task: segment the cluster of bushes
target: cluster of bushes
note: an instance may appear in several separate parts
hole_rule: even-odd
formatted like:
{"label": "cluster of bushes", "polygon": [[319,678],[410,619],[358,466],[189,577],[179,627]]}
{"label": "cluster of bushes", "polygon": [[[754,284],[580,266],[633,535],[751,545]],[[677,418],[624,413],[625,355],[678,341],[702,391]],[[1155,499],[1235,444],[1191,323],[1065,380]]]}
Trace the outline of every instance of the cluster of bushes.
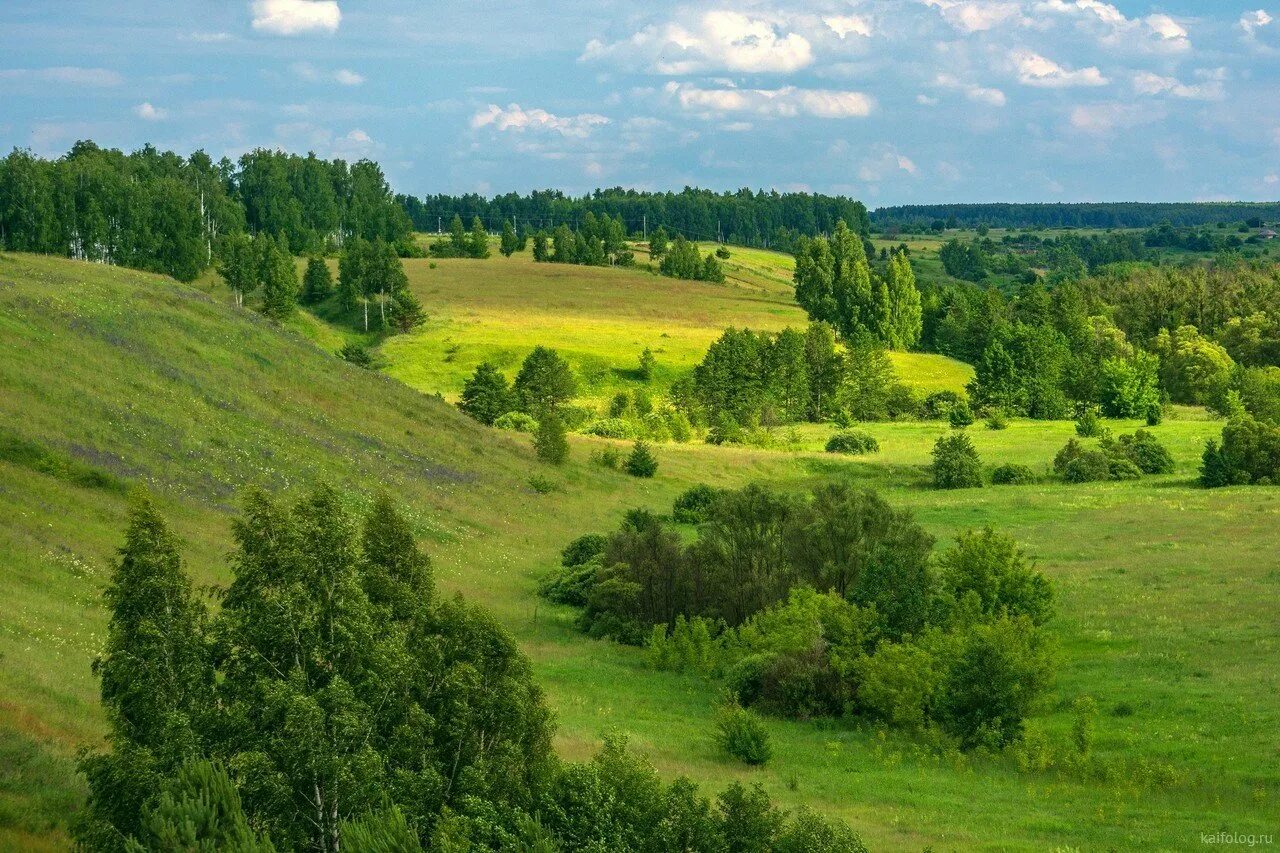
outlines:
{"label": "cluster of bushes", "polygon": [[212,614],[183,572],[179,544],[150,502],[137,504],[105,596],[110,616],[104,649],[94,668],[100,679],[111,749],[80,755],[89,795],[73,829],[83,850],[489,850],[772,850],[823,853],[865,850],[854,831],[805,811],[785,813],[758,787],[730,786],[712,801],[685,778],[666,783],[617,736],[585,764],[564,763],[553,754],[551,716],[516,644],[487,613],[459,598],[436,595],[429,559],[417,549],[411,525],[387,499],[378,499],[364,518],[355,518],[338,492],[323,486],[293,505],[282,505],[259,493],[250,494],[236,526],[230,585]]}
{"label": "cluster of bushes", "polygon": [[549,599],[583,608],[578,623],[588,634],[646,646],[646,657],[654,667],[692,671],[722,679],[741,704],[792,717],[856,715],[909,727],[937,725],[967,746],[1005,744],[1016,738],[1052,672],[1042,627],[1053,611],[1050,585],[1008,538],[989,530],[962,534],[953,549],[935,556],[934,541],[907,511],[894,509],[875,494],[832,482],[803,499],[753,485],[739,491],[690,490],[673,506],[673,518],[699,524],[697,538],[689,544],[660,517],[634,510],[614,534],[581,537],[564,550],[561,567],[546,577],[540,592]]}
{"label": "cluster of bushes", "polygon": [[1280,483],[1280,427],[1257,420],[1247,414],[1231,419],[1224,428],[1220,441],[1209,440],[1202,457],[1201,482],[1205,487],[1219,487],[1233,485],[1269,485]]}
{"label": "cluster of bushes", "polygon": [[825,447],[826,452],[854,455],[859,455],[871,453],[878,453],[880,449],[878,441],[868,433],[858,430],[844,430],[834,434],[828,441]]}
{"label": "cluster of bushes", "polygon": [[627,249],[625,229],[621,219],[614,219],[605,214],[598,218],[589,211],[576,231],[565,224],[556,227],[549,236],[543,230],[533,234],[533,257],[535,261],[593,266],[631,266],[634,262],[633,253]]}
{"label": "cluster of bushes", "polygon": [[696,243],[687,240],[678,234],[672,242],[667,242],[665,230],[660,227],[650,240],[649,247],[651,257],[659,262],[659,270],[664,275],[675,278],[721,283],[726,279],[719,257],[720,251],[702,257]]}
{"label": "cluster of bushes", "polygon": [[1053,471],[1068,482],[1075,483],[1137,479],[1146,474],[1168,474],[1174,470],[1174,460],[1169,452],[1151,432],[1139,430],[1130,435],[1122,435],[1114,439],[1108,436],[1102,438],[1097,449],[1089,449],[1073,437],[1056,455],[1053,462]]}

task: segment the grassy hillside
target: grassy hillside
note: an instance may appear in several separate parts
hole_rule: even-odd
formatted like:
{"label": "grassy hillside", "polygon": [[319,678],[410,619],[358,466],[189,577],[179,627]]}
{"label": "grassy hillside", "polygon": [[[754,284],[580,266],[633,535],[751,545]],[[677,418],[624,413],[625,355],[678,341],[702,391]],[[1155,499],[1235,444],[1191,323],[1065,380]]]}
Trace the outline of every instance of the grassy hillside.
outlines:
{"label": "grassy hillside", "polygon": [[[1271,832],[1280,818],[1280,627],[1275,618],[1280,572],[1273,536],[1280,517],[1280,488],[1201,490],[1193,484],[1201,443],[1222,426],[1189,409],[1155,429],[1177,458],[1177,473],[1136,482],[1070,486],[1054,483],[942,493],[928,488],[924,467],[939,424],[870,424],[884,451],[867,459],[704,446],[659,446],[659,477],[643,483],[585,462],[602,441],[573,437],[573,461],[561,470],[536,464],[525,439],[480,428],[441,401],[338,361],[302,334],[331,334],[301,319],[284,330],[194,288],[154,276],[60,260],[5,255],[0,258],[0,518],[5,604],[0,610],[0,849],[64,848],[66,822],[81,796],[70,756],[103,731],[89,664],[105,628],[97,593],[122,529],[128,484],[151,486],[186,542],[190,570],[202,583],[219,580],[237,488],[250,483],[288,492],[329,478],[357,505],[385,488],[408,507],[443,585],[491,606],[527,650],[559,720],[558,750],[575,758],[592,752],[602,732],[621,728],[664,771],[719,784],[733,778],[758,781],[786,804],[805,803],[851,820],[874,849],[1182,849],[1198,846],[1200,832]],[[761,479],[797,489],[826,476],[878,487],[945,541],[959,530],[990,523],[1015,535],[1058,586],[1061,675],[1047,708],[1032,721],[1032,737],[1065,737],[1075,696],[1092,694],[1101,708],[1095,749],[1105,773],[1085,775],[994,758],[943,753],[893,734],[828,722],[770,722],[777,758],[764,770],[750,770],[722,758],[710,739],[715,693],[699,680],[647,671],[636,651],[581,638],[569,610],[539,604],[532,589],[567,540],[583,531],[611,529],[631,505],[663,511],[678,492],[699,481],[730,487]],[[507,259],[493,259],[463,277],[444,262],[410,272],[424,303],[473,305],[496,350],[502,326],[532,340],[526,321],[580,332],[583,350],[621,355],[666,332],[692,354],[697,333],[675,322],[703,311],[716,329],[722,314],[759,307],[731,288],[706,292],[654,277],[575,279],[615,273],[565,268],[563,289],[520,311],[516,280],[492,285]],[[1015,422],[1007,431],[969,430],[987,464],[1016,461],[1042,469],[1073,432],[1071,424]],[[795,431],[802,448],[818,449],[831,429],[814,425]],[[669,288],[647,321],[636,288]],[[527,485],[535,472],[556,481],[559,490],[542,496]],[[433,371],[437,353],[423,351],[419,369]]]}
{"label": "grassy hillside", "polygon": [[[387,374],[421,391],[456,399],[465,380],[480,362],[488,360],[513,377],[528,352],[537,344],[554,347],[567,358],[583,382],[585,400],[601,406],[618,390],[638,387],[631,376],[645,347],[654,351],[658,366],[652,390],[659,392],[702,360],[709,345],[729,326],[767,331],[805,327],[808,319],[792,298],[791,276],[795,259],[780,253],[734,247],[726,264],[727,282],[722,285],[672,279],[641,269],[617,269],[533,262],[530,252],[485,260],[455,259],[405,261],[411,287],[429,315],[427,325],[412,334],[389,339],[381,348]],[[937,355],[896,353],[892,357],[900,376],[926,393],[943,388],[960,391],[973,374],[968,366]],[[332,333],[317,330],[312,337],[333,349],[340,345]]]}

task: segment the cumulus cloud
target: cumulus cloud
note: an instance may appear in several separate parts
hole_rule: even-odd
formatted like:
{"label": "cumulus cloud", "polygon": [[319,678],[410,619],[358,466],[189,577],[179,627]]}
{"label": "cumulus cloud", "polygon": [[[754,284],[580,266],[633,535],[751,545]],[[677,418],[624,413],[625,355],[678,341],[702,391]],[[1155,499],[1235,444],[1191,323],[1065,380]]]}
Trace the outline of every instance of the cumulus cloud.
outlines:
{"label": "cumulus cloud", "polygon": [[690,84],[671,82],[663,88],[686,111],[704,114],[738,113],[743,112],[775,117],[793,117],[804,115],[827,119],[840,118],[865,117],[875,109],[875,100],[862,92],[824,89],[802,89],[792,86],[769,89],[703,88]]}
{"label": "cumulus cloud", "polygon": [[1162,76],[1148,71],[1137,72],[1134,76],[1133,83],[1136,93],[1144,95],[1167,95],[1179,98],[1199,100],[1217,100],[1223,96],[1223,69],[1214,72],[1200,73],[1204,82],[1197,84],[1186,84],[1173,77]]}
{"label": "cumulus cloud", "polygon": [[358,73],[349,69],[338,69],[334,71],[323,70],[308,62],[297,62],[290,66],[292,73],[300,79],[310,82],[334,82],[346,86],[357,86],[365,83],[365,78]]}
{"label": "cumulus cloud", "polygon": [[925,4],[938,9],[945,20],[958,30],[968,33],[990,30],[1000,25],[1011,22],[1022,23],[1026,22],[1021,5],[1015,2],[1001,2],[997,0],[924,0]]}
{"label": "cumulus cloud", "polygon": [[675,21],[646,27],[625,40],[613,43],[596,40],[589,42],[580,58],[585,61],[611,61],[624,66],[641,68],[665,75],[679,75],[726,70],[749,73],[792,72],[810,65],[814,59],[810,42],[798,33],[782,32],[774,20],[750,17],[740,12],[721,10],[707,12],[689,26]]}
{"label": "cumulus cloud", "polygon": [[1190,48],[1191,44],[1188,30],[1178,21],[1166,14],[1152,14],[1143,19],[1130,19],[1114,5],[1096,0],[1041,0],[1035,7],[1037,11],[1075,16],[1085,29],[1094,29],[1102,38],[1103,43],[1112,46],[1136,47],[1146,49],[1181,51]]}
{"label": "cumulus cloud", "polygon": [[341,12],[337,0],[254,0],[251,4],[253,30],[277,35],[290,36],[316,31],[335,32],[341,23]]}
{"label": "cumulus cloud", "polygon": [[1050,59],[1029,50],[1016,50],[1010,56],[1016,70],[1019,81],[1025,85],[1046,88],[1092,87],[1108,85],[1109,80],[1094,66],[1071,70]]}
{"label": "cumulus cloud", "polygon": [[1258,30],[1268,26],[1273,22],[1272,16],[1264,10],[1261,9],[1244,13],[1239,20],[1238,24],[1248,38],[1253,38]]}
{"label": "cumulus cloud", "polygon": [[168,112],[164,109],[156,107],[149,102],[145,102],[136,106],[133,111],[136,116],[146,121],[161,121],[167,118]]}
{"label": "cumulus cloud", "polygon": [[962,92],[969,99],[975,102],[1000,107],[1005,106],[1007,99],[1004,92],[996,88],[992,88],[964,82],[949,74],[944,73],[937,76],[934,83],[943,88],[950,89]]}
{"label": "cumulus cloud", "polygon": [[602,115],[590,113],[568,116],[558,116],[540,108],[526,109],[514,103],[504,109],[492,103],[472,117],[470,124],[473,130],[491,126],[498,131],[559,133],[563,137],[584,138],[590,135],[595,128],[609,123],[609,119]]}
{"label": "cumulus cloud", "polygon": [[851,35],[870,37],[872,33],[871,26],[864,17],[856,15],[836,15],[823,18],[823,23],[842,40]]}
{"label": "cumulus cloud", "polygon": [[91,68],[72,66],[57,66],[39,69],[20,69],[0,70],[0,80],[32,81],[68,85],[99,87],[111,87],[121,85],[124,81],[123,76],[115,71],[102,68]]}
{"label": "cumulus cloud", "polygon": [[892,177],[904,175],[915,177],[919,171],[917,166],[911,159],[900,153],[891,146],[882,145],[875,148],[875,153],[862,161],[857,172],[859,179],[868,183],[877,183]]}

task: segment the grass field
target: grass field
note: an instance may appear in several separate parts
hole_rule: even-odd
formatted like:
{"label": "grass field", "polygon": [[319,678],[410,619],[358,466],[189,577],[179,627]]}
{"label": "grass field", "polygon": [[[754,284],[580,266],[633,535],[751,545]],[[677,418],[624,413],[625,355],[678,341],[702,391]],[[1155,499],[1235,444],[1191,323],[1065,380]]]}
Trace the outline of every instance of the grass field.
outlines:
{"label": "grass field", "polygon": [[[108,560],[120,542],[126,499],[111,478],[150,486],[186,543],[189,569],[200,582],[221,581],[236,490],[248,482],[290,492],[328,478],[358,504],[385,488],[408,507],[442,585],[490,606],[527,651],[560,724],[555,746],[568,758],[589,755],[605,731],[622,730],[663,771],[718,785],[734,778],[759,781],[785,804],[806,803],[850,820],[874,850],[1198,849],[1202,832],[1272,833],[1280,819],[1280,557],[1275,550],[1280,488],[1200,489],[1193,482],[1202,442],[1222,427],[1197,410],[1182,410],[1154,430],[1177,457],[1177,473],[1135,482],[1070,486],[1055,482],[941,493],[928,488],[924,465],[942,424],[871,424],[883,452],[856,460],[818,453],[831,427],[797,428],[801,452],[662,445],[658,478],[641,482],[587,463],[588,452],[604,441],[574,436],[571,464],[551,470],[535,462],[526,438],[480,428],[444,403],[405,386],[454,392],[475,361],[509,350],[516,359],[544,333],[580,361],[600,360],[603,389],[649,344],[670,371],[691,363],[723,324],[776,328],[802,320],[782,297],[611,271],[553,268],[559,278],[521,286],[519,261],[411,263],[411,280],[434,320],[420,335],[384,346],[390,377],[354,369],[329,355],[342,333],[302,317],[283,330],[202,290],[154,276],[61,260],[0,256],[0,426],[6,434],[110,475],[95,489],[13,459],[0,460],[0,538],[6,605],[0,609],[0,849],[65,849],[67,820],[83,795],[70,756],[103,732],[89,662],[101,643],[105,617],[97,599]],[[666,510],[676,494],[698,481],[729,487],[762,480],[797,490],[829,476],[877,487],[944,541],[964,529],[989,524],[1015,535],[1057,585],[1060,676],[1046,708],[1031,721],[1034,736],[1065,737],[1073,698],[1089,693],[1101,707],[1095,751],[1111,777],[1019,767],[1007,758],[939,754],[912,740],[833,722],[770,722],[777,758],[764,770],[748,770],[721,757],[711,741],[714,691],[701,680],[647,671],[637,651],[586,639],[573,630],[571,611],[539,603],[532,590],[568,538],[613,527],[629,506]],[[1044,471],[1073,425],[1015,421],[1007,431],[969,430],[987,465],[1019,461]],[[527,485],[534,473],[553,478],[559,490],[542,496]]]}
{"label": "grass field", "polygon": [[[526,354],[536,345],[554,346],[570,363],[581,380],[583,400],[600,407],[618,390],[640,388],[634,374],[642,350],[650,348],[658,359],[651,391],[657,395],[702,360],[709,345],[729,326],[775,332],[787,327],[801,329],[808,323],[804,312],[794,303],[790,281],[794,258],[776,252],[735,248],[727,264],[728,280],[722,285],[672,279],[639,269],[616,269],[533,262],[529,252],[486,260],[408,260],[405,265],[410,285],[429,315],[427,325],[409,335],[390,338],[380,348],[387,374],[419,390],[457,399],[464,381],[481,361],[490,361],[513,378]],[[896,353],[892,356],[900,377],[927,392],[945,389],[960,391],[973,373],[967,365],[937,355]],[[332,331],[317,330],[309,335],[332,350],[341,345]]]}

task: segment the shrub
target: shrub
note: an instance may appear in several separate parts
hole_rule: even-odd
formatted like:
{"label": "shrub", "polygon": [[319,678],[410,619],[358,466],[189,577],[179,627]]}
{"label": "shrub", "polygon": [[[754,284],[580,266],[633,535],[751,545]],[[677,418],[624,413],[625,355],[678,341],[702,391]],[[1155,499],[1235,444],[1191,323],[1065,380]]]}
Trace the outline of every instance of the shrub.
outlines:
{"label": "shrub", "polygon": [[996,408],[988,412],[985,422],[988,429],[997,431],[1006,429],[1008,426],[1008,418],[1002,409]]}
{"label": "shrub", "polygon": [[982,486],[981,464],[977,452],[968,436],[962,432],[938,438],[933,451],[932,473],[935,487],[941,489],[956,489]]}
{"label": "shrub", "polygon": [[1163,407],[1158,404],[1155,404],[1148,407],[1145,414],[1147,427],[1152,427],[1160,425],[1164,418],[1164,412]]}
{"label": "shrub", "polygon": [[1097,450],[1085,450],[1065,465],[1062,475],[1067,482],[1074,483],[1080,483],[1106,481],[1112,479],[1112,460],[1107,454]]}
{"label": "shrub", "polygon": [[708,432],[706,442],[714,445],[733,444],[743,444],[746,440],[746,431],[732,418],[725,415],[720,417]]}
{"label": "shrub", "polygon": [[1109,435],[1109,430],[1102,421],[1098,408],[1090,405],[1082,410],[1077,419],[1075,428],[1078,436],[1087,438],[1102,437]]}
{"label": "shrub", "polygon": [[705,520],[708,512],[715,500],[724,492],[704,484],[700,484],[687,490],[674,500],[672,517],[675,522],[685,524],[699,524]]}
{"label": "shrub", "polygon": [[994,485],[1023,485],[1035,482],[1035,474],[1028,466],[1010,463],[999,466],[993,470],[990,482]]}
{"label": "shrub", "polygon": [[860,679],[857,694],[858,707],[864,712],[892,725],[907,728],[919,728],[924,724],[929,715],[936,696],[941,687],[944,674],[930,653],[919,645],[900,643],[881,643],[874,654],[860,659],[856,670]]}
{"label": "shrub", "polygon": [[642,478],[652,478],[656,473],[659,464],[646,443],[638,440],[624,463],[624,470],[632,476]]}
{"label": "shrub", "polygon": [[1085,452],[1084,446],[1076,439],[1072,437],[1055,456],[1053,464],[1054,472],[1060,476],[1065,474],[1068,465]]}
{"label": "shrub", "polygon": [[586,427],[585,433],[607,438],[620,439],[629,439],[635,437],[635,429],[632,423],[619,417],[611,417],[606,419],[596,420]]}
{"label": "shrub", "polygon": [[1012,538],[988,528],[978,531],[968,531],[960,534],[955,545],[939,558],[941,588],[954,600],[959,602],[971,595],[976,598],[979,612],[988,617],[1011,616],[1025,616],[1035,625],[1042,625],[1051,618],[1053,594],[1049,581],[1031,564]]}
{"label": "shrub", "polygon": [[1223,430],[1221,442],[1209,441],[1204,452],[1201,473],[1201,483],[1207,487],[1254,484],[1271,484],[1280,481],[1280,428],[1259,422],[1248,414],[1227,422]]}
{"label": "shrub", "polygon": [[569,448],[565,428],[556,412],[552,411],[544,414],[538,426],[535,436],[534,445],[537,456],[540,460],[555,465],[560,465],[567,461],[569,454]]}
{"label": "shrub", "polygon": [[766,764],[772,756],[772,749],[768,732],[756,715],[736,704],[732,704],[721,709],[717,716],[716,722],[718,743],[727,753],[749,765],[758,766]]}
{"label": "shrub", "polygon": [[531,433],[538,429],[538,421],[531,416],[521,412],[512,411],[498,417],[493,424],[496,428],[526,433]]}
{"label": "shrub", "polygon": [[351,364],[367,369],[373,368],[373,359],[368,349],[358,344],[350,343],[341,348],[338,353],[339,357]]}
{"label": "shrub", "polygon": [[722,245],[716,249],[715,254],[717,258],[724,259],[728,259],[730,256],[730,252],[727,247]]}
{"label": "shrub", "polygon": [[920,407],[920,415],[923,420],[942,420],[948,418],[952,409],[961,402],[961,397],[953,391],[938,391],[927,396]]}
{"label": "shrub", "polygon": [[541,475],[534,475],[529,478],[528,483],[531,488],[538,494],[548,494],[558,489],[558,485],[553,481]]}
{"label": "shrub", "polygon": [[1109,445],[1109,449],[1114,448],[1114,452],[1130,460],[1143,474],[1166,474],[1174,472],[1175,464],[1171,454],[1160,442],[1155,435],[1145,430],[1137,430],[1133,435],[1121,435],[1117,441]]}
{"label": "shrub", "polygon": [[656,443],[667,442],[672,438],[666,418],[658,412],[651,412],[643,416],[642,421],[643,431],[646,438]]}
{"label": "shrub", "polygon": [[693,435],[693,428],[686,414],[678,410],[669,409],[664,413],[672,440],[679,443],[689,442]]}
{"label": "shrub", "polygon": [[880,448],[878,442],[873,436],[866,432],[858,430],[843,430],[834,434],[828,441],[826,445],[826,452],[856,455],[879,452]]}
{"label": "shrub", "polygon": [[561,565],[565,567],[579,566],[603,554],[607,543],[607,538],[599,534],[586,534],[570,542],[561,552]]}
{"label": "shrub", "polygon": [[948,416],[950,426],[954,429],[964,429],[974,423],[974,416],[967,401],[961,400],[951,410]]}
{"label": "shrub", "polygon": [[600,466],[614,470],[618,470],[622,463],[622,454],[617,448],[610,446],[593,451],[591,455],[591,461]]}
{"label": "shrub", "polygon": [[600,562],[594,558],[579,565],[563,566],[549,573],[540,581],[538,589],[539,595],[552,602],[580,607],[585,607],[596,583]]}

